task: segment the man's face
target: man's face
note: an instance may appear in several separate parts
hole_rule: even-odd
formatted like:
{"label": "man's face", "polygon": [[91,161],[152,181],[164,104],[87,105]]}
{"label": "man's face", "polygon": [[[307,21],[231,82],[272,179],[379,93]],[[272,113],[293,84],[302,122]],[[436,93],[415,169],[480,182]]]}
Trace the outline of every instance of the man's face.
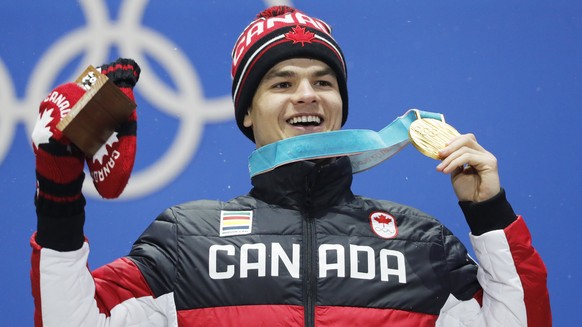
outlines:
{"label": "man's face", "polygon": [[243,122],[245,127],[251,127],[253,131],[257,148],[281,140],[298,135],[319,132],[331,131],[340,129],[342,118],[342,103],[337,80],[335,74],[328,65],[318,60],[301,58],[285,60],[272,67],[261,81],[253,98],[251,106]]}

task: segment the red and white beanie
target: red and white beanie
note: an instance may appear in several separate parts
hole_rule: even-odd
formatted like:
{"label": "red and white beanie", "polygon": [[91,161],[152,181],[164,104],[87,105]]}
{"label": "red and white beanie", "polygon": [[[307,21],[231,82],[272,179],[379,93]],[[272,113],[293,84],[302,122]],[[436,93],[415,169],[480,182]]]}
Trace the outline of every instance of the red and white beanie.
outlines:
{"label": "red and white beanie", "polygon": [[342,127],[346,120],[348,113],[347,72],[343,53],[331,34],[331,28],[327,23],[288,6],[273,6],[259,13],[254,21],[249,24],[238,38],[232,52],[232,64],[231,75],[233,79],[232,90],[237,125],[244,134],[254,142],[253,130],[243,125],[244,117],[250,107],[257,88],[262,78],[273,66],[282,61],[294,58],[307,58],[320,60],[328,65],[334,71],[336,75],[343,104],[342,119]]}

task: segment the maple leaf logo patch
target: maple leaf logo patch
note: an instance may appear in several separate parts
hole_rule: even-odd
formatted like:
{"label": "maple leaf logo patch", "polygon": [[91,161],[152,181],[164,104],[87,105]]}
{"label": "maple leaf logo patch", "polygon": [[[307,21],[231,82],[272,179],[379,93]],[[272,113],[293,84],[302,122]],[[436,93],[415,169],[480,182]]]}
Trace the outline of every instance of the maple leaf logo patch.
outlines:
{"label": "maple leaf logo patch", "polygon": [[299,43],[303,46],[307,43],[311,43],[311,41],[315,38],[315,34],[306,30],[305,28],[301,27],[299,25],[295,27],[291,31],[285,34],[285,38],[289,40],[293,41],[293,44]]}
{"label": "maple leaf logo patch", "polygon": [[52,114],[53,110],[52,108],[42,112],[39,116],[35,125],[32,135],[32,139],[34,146],[38,149],[39,145],[49,143],[50,139],[53,135],[51,131],[49,126],[53,120]]}
{"label": "maple leaf logo patch", "polygon": [[103,165],[104,159],[104,157],[110,155],[107,149],[108,147],[112,148],[113,144],[118,142],[119,140],[117,136],[119,134],[115,131],[108,139],[105,144],[104,143],[94,155],[93,158],[93,163],[98,163],[99,165]]}
{"label": "maple leaf logo patch", "polygon": [[380,212],[376,211],[378,212],[373,212],[370,216],[370,225],[373,232],[377,235],[383,238],[388,239],[395,238],[398,234],[398,229],[396,223],[396,219],[391,215],[385,212]]}

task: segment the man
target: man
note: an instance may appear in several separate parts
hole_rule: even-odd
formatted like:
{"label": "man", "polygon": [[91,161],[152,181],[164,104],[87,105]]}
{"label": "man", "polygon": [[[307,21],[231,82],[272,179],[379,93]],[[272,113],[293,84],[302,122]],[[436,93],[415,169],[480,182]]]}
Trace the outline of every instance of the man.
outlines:
{"label": "man", "polygon": [[[480,263],[478,267],[457,238],[435,219],[411,207],[355,195],[351,192],[352,170],[349,156],[294,162],[253,176],[251,193],[226,201],[196,201],[173,207],[162,213],[136,241],[129,255],[91,272],[87,268],[88,244],[83,237],[84,203],[81,193],[83,158],[46,120],[40,125],[52,127],[52,138],[40,140],[34,136],[38,180],[37,198],[38,230],[31,240],[33,251],[32,280],[36,306],[36,324],[47,326],[369,326],[546,326],[551,324],[545,266],[531,245],[529,233],[522,218],[514,213],[500,185],[495,157],[480,146],[470,133],[453,139],[439,154],[443,159],[436,169],[452,176],[453,185],[472,232],[471,240]],[[279,6],[264,10],[243,32],[233,48],[233,96],[236,120],[240,130],[260,148],[298,135],[339,130],[348,117],[348,102],[345,60],[326,23],[289,7]],[[120,73],[110,77],[130,95],[140,71],[132,61],[124,65],[105,65],[105,71]],[[82,95],[71,85],[58,89],[72,104]],[[51,109],[58,110],[52,101],[41,104],[41,117]],[[374,221],[381,221],[387,231],[376,231]]]}

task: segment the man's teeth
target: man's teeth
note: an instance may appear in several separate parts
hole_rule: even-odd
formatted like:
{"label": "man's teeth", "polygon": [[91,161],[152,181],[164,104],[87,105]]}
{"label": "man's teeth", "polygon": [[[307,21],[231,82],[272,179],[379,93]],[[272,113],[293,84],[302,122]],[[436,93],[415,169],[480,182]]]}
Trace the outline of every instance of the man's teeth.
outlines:
{"label": "man's teeth", "polygon": [[311,116],[301,116],[290,118],[287,123],[294,125],[299,124],[311,123],[312,124],[319,125],[321,122],[321,118],[317,116],[313,116],[309,115]]}

